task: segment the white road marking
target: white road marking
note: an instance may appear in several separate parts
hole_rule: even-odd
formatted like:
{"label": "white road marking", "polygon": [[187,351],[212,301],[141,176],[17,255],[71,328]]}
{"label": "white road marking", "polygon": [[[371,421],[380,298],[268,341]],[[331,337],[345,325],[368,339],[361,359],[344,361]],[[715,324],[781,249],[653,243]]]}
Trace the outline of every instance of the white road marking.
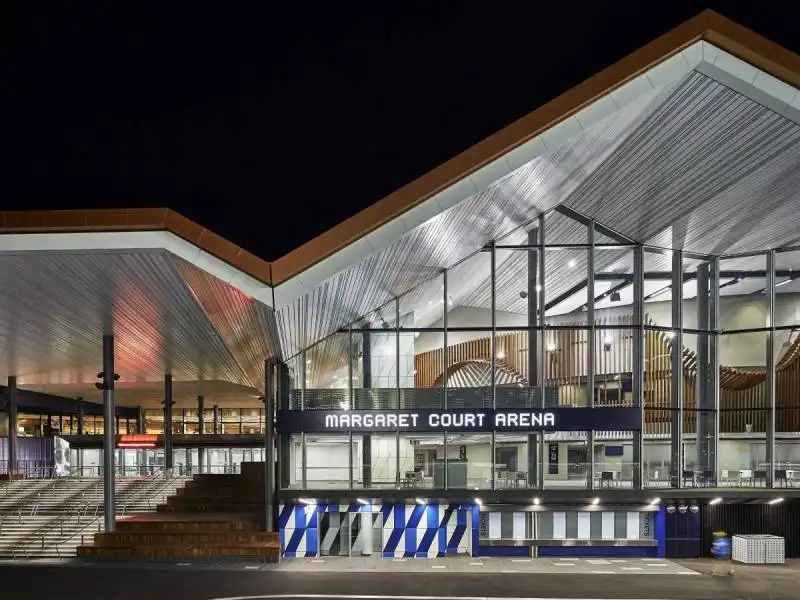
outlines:
{"label": "white road marking", "polygon": [[393,558],[392,561],[395,562],[404,562],[407,560],[404,558]]}
{"label": "white road marking", "polygon": [[629,562],[625,559],[612,559],[611,562],[614,563],[626,563]]}
{"label": "white road marking", "polygon": [[595,574],[615,574],[615,571],[607,570],[593,570],[592,573]]}
{"label": "white road marking", "polygon": [[641,567],[620,567],[621,570],[632,571],[641,571],[644,569]]}
{"label": "white road marking", "polygon": [[182,563],[177,563],[177,566],[182,566],[180,567],[186,566],[190,566],[191,564],[192,563],[184,562],[180,562]]}
{"label": "white road marking", "polygon": [[513,570],[501,570],[501,573],[516,573],[519,571]]}
{"label": "white road marking", "polygon": [[676,574],[683,575],[700,575],[700,573],[692,571],[680,571]]}
{"label": "white road marking", "polygon": [[472,566],[483,566],[483,563],[481,562],[470,562],[469,564]]}
{"label": "white road marking", "polygon": [[321,559],[316,559],[311,561],[313,563],[324,563],[325,561]]}
{"label": "white road marking", "polygon": [[589,559],[585,562],[588,562],[589,564],[598,565],[606,565],[611,564],[611,562],[607,560],[603,559]]}
{"label": "white road marking", "polygon": [[669,565],[665,563],[647,563],[645,564],[649,567],[668,567]]}
{"label": "white road marking", "polygon": [[[295,599],[308,600],[346,600],[350,599],[355,600],[571,600],[563,598],[538,598],[534,597],[524,598],[495,597],[479,596],[394,596],[372,595],[336,595],[314,594],[275,594],[271,595],[239,596],[215,598],[210,600],[291,600]],[[584,599],[587,600],[605,600],[597,598],[595,599]]]}
{"label": "white road marking", "polygon": [[554,563],[554,565],[552,566],[559,567],[563,567],[561,566],[568,567],[573,567],[577,565],[574,563],[567,563],[563,562],[561,563]]}
{"label": "white road marking", "polygon": [[432,565],[431,568],[436,569],[444,569],[447,567],[443,565]]}
{"label": "white road marking", "polygon": [[253,570],[260,569],[260,566],[254,565],[247,565],[243,568],[245,568],[245,570]]}
{"label": "white road marking", "polygon": [[530,562],[533,560],[531,559],[511,559],[511,562],[526,562],[524,563]]}

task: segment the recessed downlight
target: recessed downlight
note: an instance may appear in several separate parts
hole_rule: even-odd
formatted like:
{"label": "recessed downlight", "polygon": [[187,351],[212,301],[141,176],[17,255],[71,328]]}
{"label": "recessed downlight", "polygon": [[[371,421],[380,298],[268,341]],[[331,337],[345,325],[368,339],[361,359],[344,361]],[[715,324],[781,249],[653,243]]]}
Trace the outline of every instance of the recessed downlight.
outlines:
{"label": "recessed downlight", "polygon": [[533,499],[533,504],[538,506],[540,503],[540,499],[537,497]]}
{"label": "recessed downlight", "polygon": [[593,506],[594,505],[598,505],[600,503],[600,499],[599,497],[595,497],[592,501]]}
{"label": "recessed downlight", "polygon": [[768,501],[770,502],[767,502],[771,505],[777,504],[783,502],[784,499],[781,497]]}
{"label": "recessed downlight", "polygon": [[715,498],[710,501],[709,500],[709,505],[715,505],[723,501],[721,497],[716,497],[718,498]]}

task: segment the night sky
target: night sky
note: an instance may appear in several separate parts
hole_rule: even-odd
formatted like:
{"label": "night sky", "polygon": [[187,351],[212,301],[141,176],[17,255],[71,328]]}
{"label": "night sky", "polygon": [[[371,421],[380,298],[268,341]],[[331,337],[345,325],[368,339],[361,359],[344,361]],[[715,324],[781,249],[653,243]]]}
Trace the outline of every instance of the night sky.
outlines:
{"label": "night sky", "polygon": [[748,2],[594,3],[595,9],[568,2],[460,2],[299,3],[181,2],[65,2],[45,11],[43,2],[4,2],[0,11],[0,86],[3,209],[170,207],[264,258],[274,259],[317,235],[708,7],[716,10],[795,51],[800,51],[800,3],[795,0]]}

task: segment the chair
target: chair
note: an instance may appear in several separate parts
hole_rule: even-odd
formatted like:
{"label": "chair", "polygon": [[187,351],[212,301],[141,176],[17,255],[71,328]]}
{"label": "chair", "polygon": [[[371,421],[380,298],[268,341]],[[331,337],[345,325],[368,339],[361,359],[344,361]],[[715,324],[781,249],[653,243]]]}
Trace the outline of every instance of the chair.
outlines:
{"label": "chair", "polygon": [[753,477],[755,485],[758,486],[759,482],[763,482],[765,487],[767,483],[767,478],[768,472],[765,470],[757,470],[753,472]]}
{"label": "chair", "polygon": [[692,487],[696,487],[696,480],[694,472],[690,470],[682,470],[682,483],[685,487],[687,481],[689,481]]}
{"label": "chair", "polygon": [[774,482],[776,486],[780,483],[782,487],[788,487],[788,478],[786,469],[777,469],[774,473]]}
{"label": "chair", "polygon": [[600,487],[603,487],[604,483],[607,487],[612,487],[614,480],[613,472],[602,471],[600,479]]}
{"label": "chair", "polygon": [[753,476],[753,471],[748,469],[744,469],[739,471],[739,476],[738,483],[741,487],[744,481],[745,482],[752,484]]}

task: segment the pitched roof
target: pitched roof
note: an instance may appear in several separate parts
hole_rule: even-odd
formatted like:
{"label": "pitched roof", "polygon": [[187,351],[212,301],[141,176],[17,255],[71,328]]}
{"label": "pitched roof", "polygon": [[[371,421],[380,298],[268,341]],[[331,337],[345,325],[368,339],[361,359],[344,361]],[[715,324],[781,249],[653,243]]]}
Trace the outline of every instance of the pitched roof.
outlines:
{"label": "pitched roof", "polygon": [[263,283],[276,286],[288,280],[360,239],[569,117],[653,67],[701,40],[707,41],[780,80],[800,88],[800,56],[712,11],[708,10],[679,26],[412,182],[280,258],[270,263],[241,248],[172,210],[164,208],[142,209],[32,211],[0,211],[0,233],[131,231],[166,230],[178,236]]}

